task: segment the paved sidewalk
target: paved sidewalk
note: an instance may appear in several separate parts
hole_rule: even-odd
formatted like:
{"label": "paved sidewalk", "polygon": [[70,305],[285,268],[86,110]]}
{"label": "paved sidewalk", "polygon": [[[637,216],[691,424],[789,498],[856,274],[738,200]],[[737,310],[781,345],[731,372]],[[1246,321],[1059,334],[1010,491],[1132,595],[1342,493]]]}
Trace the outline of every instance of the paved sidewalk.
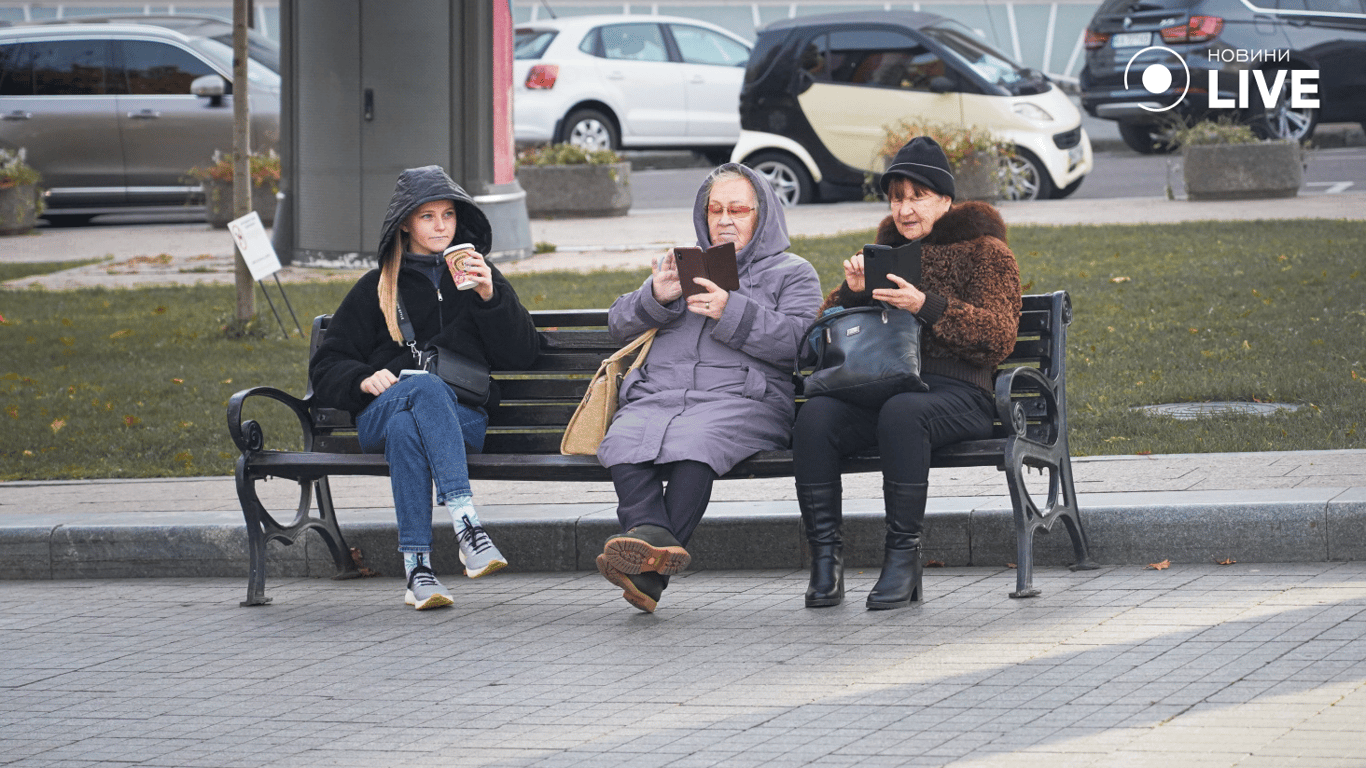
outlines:
{"label": "paved sidewalk", "polygon": [[1044,598],[1010,601],[999,587],[1009,573],[987,568],[927,569],[925,602],[902,611],[868,612],[861,605],[874,573],[850,573],[848,603],[819,611],[802,608],[803,575],[791,570],[689,573],[675,578],[655,615],[638,614],[595,574],[505,574],[452,584],[456,606],[418,614],[403,605],[399,579],[288,580],[269,608],[238,608],[239,582],[217,579],[0,583],[5,662],[0,671],[0,765],[34,768],[128,765],[266,768],[425,765],[560,768],[751,766],[1049,768],[1136,766],[1196,768],[1349,768],[1366,764],[1366,563],[1113,568],[1077,574],[1053,568],[1039,573]]}
{"label": "paved sidewalk", "polygon": [[[1314,562],[1366,560],[1366,450],[1074,458],[1076,485],[1093,556],[1103,564],[1250,562]],[[0,579],[232,576],[246,583],[245,529],[232,477],[134,480],[0,482]],[[609,483],[474,481],[475,498],[485,523],[516,571],[591,571],[603,538],[616,530],[615,495]],[[805,554],[791,479],[719,481],[706,517],[690,547],[697,570],[801,567]],[[926,525],[926,557],[949,566],[999,566],[1017,561],[1011,507],[1003,475],[993,468],[933,469]],[[347,544],[360,550],[366,566],[385,574],[401,573],[388,478],[337,477],[330,481]],[[881,562],[881,475],[869,473],[845,476],[846,558],[852,565],[874,567]],[[336,568],[320,537],[309,535],[298,547],[270,546],[266,593],[289,576],[330,577]],[[298,504],[298,485],[282,480],[256,484],[263,503],[282,522],[292,519]],[[438,573],[460,573],[451,525],[438,508],[434,521]],[[1036,564],[1047,567],[1073,562],[1067,536],[1060,531],[1036,540]],[[1040,506],[1047,495],[1046,477],[1031,473],[1027,483]]]}

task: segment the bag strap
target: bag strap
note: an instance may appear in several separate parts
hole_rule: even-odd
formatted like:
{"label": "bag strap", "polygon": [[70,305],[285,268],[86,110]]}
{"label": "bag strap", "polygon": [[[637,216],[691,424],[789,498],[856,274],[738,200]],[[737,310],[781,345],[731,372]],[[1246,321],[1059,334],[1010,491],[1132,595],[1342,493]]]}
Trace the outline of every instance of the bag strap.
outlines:
{"label": "bag strap", "polygon": [[424,362],[422,353],[417,348],[414,327],[409,318],[400,292],[396,292],[396,305],[398,325],[403,338],[403,343],[407,346],[415,361],[416,367],[423,367]]}
{"label": "bag strap", "polygon": [[628,369],[627,373],[639,367],[644,362],[659,328],[651,328],[607,358],[603,364],[619,361],[639,349],[639,352],[632,364]]}

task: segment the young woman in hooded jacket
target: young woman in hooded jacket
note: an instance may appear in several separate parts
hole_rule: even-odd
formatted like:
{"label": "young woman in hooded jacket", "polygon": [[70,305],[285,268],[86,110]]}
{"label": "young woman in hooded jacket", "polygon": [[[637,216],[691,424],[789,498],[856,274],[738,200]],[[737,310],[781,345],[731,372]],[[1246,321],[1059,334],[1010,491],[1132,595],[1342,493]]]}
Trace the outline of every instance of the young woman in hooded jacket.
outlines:
{"label": "young woman in hooded jacket", "polygon": [[698,245],[705,248],[727,241],[735,244],[740,289],[728,292],[702,277],[695,280],[707,291],[685,298],[672,250],[653,265],[652,274],[638,290],[619,297],[609,310],[609,329],[615,338],[625,342],[653,328],[659,329],[644,364],[621,383],[619,409],[598,451],[599,461],[610,470],[619,501],[618,516],[623,533],[610,537],[596,563],[604,578],[623,589],[623,598],[641,610],[653,612],[670,575],[685,569],[691,559],[685,548],[708,504],[714,479],[757,451],[787,448],[794,414],[793,372],[801,339],[820,302],[819,280],[812,264],[790,252],[783,210],[767,181],[747,167],[727,163],[711,173],[696,196],[693,218]]}
{"label": "young woman in hooded jacket", "polygon": [[877,243],[895,246],[918,240],[922,242],[922,275],[918,287],[895,276],[896,289],[867,290],[861,253],[844,261],[845,282],[830,294],[821,309],[860,306],[876,301],[915,314],[922,323],[922,378],[930,391],[896,394],[878,408],[862,407],[827,396],[810,397],[798,414],[793,440],[796,492],[811,554],[811,577],[805,600],[808,607],[838,606],[844,596],[839,458],[876,445],[882,458],[886,528],[884,560],[879,578],[865,600],[867,609],[898,609],[921,599],[922,566],[920,544],[932,450],[949,443],[991,437],[995,412],[992,390],[995,368],[1014,348],[1022,303],[1017,262],[1006,243],[1006,226],[994,208],[978,201],[954,205],[954,179],[943,151],[933,139],[918,136],[902,148],[880,180],[892,210],[878,228]]}
{"label": "young woman in hooded jacket", "polygon": [[[459,544],[459,555],[467,576],[476,579],[508,564],[485,531],[473,506],[465,454],[482,449],[488,418],[486,408],[459,402],[454,390],[435,374],[402,375],[405,370],[418,368],[414,353],[434,344],[498,370],[528,369],[539,355],[539,337],[530,316],[503,275],[483,257],[491,247],[491,225],[472,199],[439,166],[408,169],[400,175],[383,224],[378,253],[379,267],[361,277],[332,316],[324,342],[310,361],[310,379],[318,405],[350,411],[356,424],[363,451],[383,452],[389,464],[399,538],[407,579],[405,603],[420,610],[450,605],[453,599],[432,570],[432,494],[450,513]],[[473,287],[458,290],[452,265],[447,263],[442,251],[457,243],[472,243],[474,252],[462,265]],[[497,403],[497,383],[492,381],[488,407]],[[405,339],[403,319],[411,323],[412,339]]]}

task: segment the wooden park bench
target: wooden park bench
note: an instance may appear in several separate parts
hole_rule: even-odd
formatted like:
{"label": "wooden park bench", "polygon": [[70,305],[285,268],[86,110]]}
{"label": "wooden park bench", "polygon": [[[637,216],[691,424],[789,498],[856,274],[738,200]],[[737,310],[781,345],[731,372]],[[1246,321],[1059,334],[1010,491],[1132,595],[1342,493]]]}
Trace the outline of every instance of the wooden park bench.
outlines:
{"label": "wooden park bench", "polygon": [[[1071,320],[1071,299],[1062,292],[1024,296],[1017,345],[996,379],[997,425],[992,439],[962,442],[934,452],[933,467],[995,466],[1005,474],[1013,506],[1017,540],[1017,585],[1011,597],[1031,597],[1040,593],[1032,586],[1033,537],[1038,529],[1049,530],[1061,519],[1070,537],[1075,557],[1074,570],[1094,569],[1076,501],[1068,449],[1065,389],[1066,329]],[[228,429],[241,454],[236,464],[236,484],[247,527],[250,566],[246,606],[270,602],[264,593],[267,542],[273,539],[293,544],[309,530],[317,530],[329,548],[342,578],[357,572],[337,519],[327,478],[339,475],[387,476],[390,470],[382,454],[362,454],[349,412],[315,406],[311,390],[301,399],[272,387],[255,387],[234,394],[227,408]],[[533,371],[496,373],[503,401],[490,412],[490,424],[483,453],[468,455],[472,479],[535,481],[610,481],[609,472],[592,456],[564,456],[559,453],[561,434],[601,360],[617,348],[607,332],[607,310],[534,311],[532,315],[542,337],[542,353]],[[264,431],[256,421],[242,419],[243,405],[252,398],[269,398],[288,405],[302,426],[303,451],[267,449]],[[255,491],[255,482],[274,477],[297,481],[301,498],[293,521],[282,524],[266,510]],[[725,478],[791,477],[791,451],[763,451],[737,465]],[[1024,484],[1029,467],[1049,473],[1047,501],[1040,507]],[[880,471],[880,457],[870,453],[845,459],[842,472]],[[309,355],[322,341],[330,315],[315,318]]]}

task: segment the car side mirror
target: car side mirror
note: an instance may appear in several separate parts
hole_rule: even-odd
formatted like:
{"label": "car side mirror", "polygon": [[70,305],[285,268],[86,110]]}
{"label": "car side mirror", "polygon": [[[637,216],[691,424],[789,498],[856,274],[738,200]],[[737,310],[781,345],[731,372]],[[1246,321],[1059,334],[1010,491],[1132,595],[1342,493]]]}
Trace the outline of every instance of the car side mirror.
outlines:
{"label": "car side mirror", "polygon": [[220,75],[210,74],[199,77],[192,81],[190,91],[194,96],[208,98],[211,107],[218,107],[222,105],[223,97],[227,89],[226,81]]}
{"label": "car side mirror", "polygon": [[955,84],[953,80],[943,75],[939,75],[931,79],[929,85],[929,90],[934,93],[947,93],[955,90]]}

